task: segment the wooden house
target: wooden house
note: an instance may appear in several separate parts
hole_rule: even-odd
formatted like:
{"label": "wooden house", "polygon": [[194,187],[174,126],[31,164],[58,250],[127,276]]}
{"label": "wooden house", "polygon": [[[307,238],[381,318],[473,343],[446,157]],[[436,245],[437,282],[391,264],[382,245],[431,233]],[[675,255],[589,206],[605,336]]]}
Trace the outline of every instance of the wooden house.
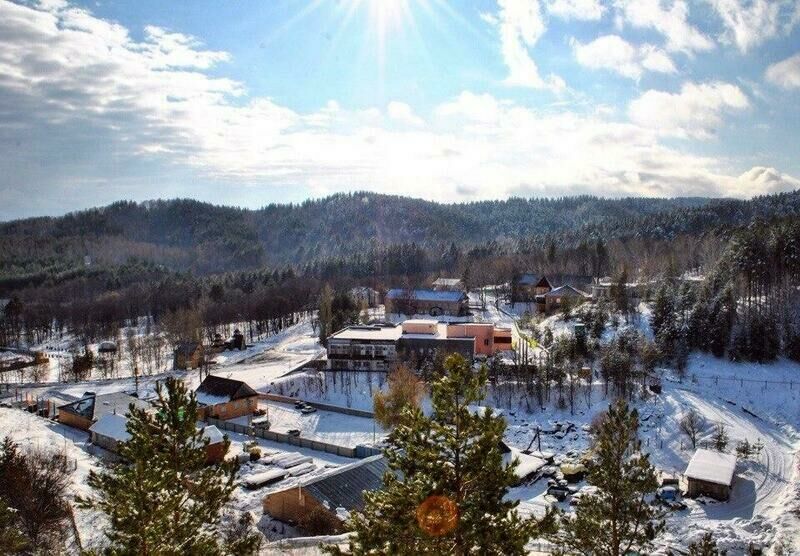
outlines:
{"label": "wooden house", "polygon": [[58,420],[62,423],[83,430],[89,431],[92,425],[105,415],[110,414],[115,414],[123,416],[128,413],[131,404],[135,407],[146,410],[152,408],[151,404],[136,397],[121,392],[96,395],[88,391],[81,399],[58,407]]}
{"label": "wooden house", "polygon": [[259,394],[244,382],[223,377],[208,375],[195,391],[198,407],[198,418],[203,420],[209,417],[226,420],[251,414],[258,409]]}
{"label": "wooden house", "polygon": [[709,496],[719,500],[728,500],[733,482],[737,461],[736,456],[705,449],[698,449],[692,457],[684,474],[687,484],[687,496],[693,497],[703,495]]}
{"label": "wooden house", "polygon": [[176,370],[186,370],[197,369],[203,364],[204,356],[204,348],[202,343],[194,341],[185,341],[179,343],[175,348],[174,353],[173,368]]}
{"label": "wooden house", "polygon": [[382,485],[387,465],[382,455],[376,455],[336,469],[326,474],[314,477],[289,488],[267,494],[263,501],[264,512],[281,521],[299,526],[309,534],[335,534],[344,531],[344,518],[349,512],[362,510],[364,506],[363,492],[379,489]]}

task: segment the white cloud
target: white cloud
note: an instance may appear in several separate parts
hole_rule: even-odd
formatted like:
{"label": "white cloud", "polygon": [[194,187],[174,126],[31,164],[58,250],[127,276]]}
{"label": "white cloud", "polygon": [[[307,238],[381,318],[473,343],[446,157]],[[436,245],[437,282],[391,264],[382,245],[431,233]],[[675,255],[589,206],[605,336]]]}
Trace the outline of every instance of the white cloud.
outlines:
{"label": "white cloud", "polygon": [[769,194],[790,191],[800,188],[800,180],[781,172],[771,167],[756,166],[745,172],[736,178],[728,187],[735,196],[744,197],[749,197],[758,194]]}
{"label": "white cloud", "polygon": [[537,89],[549,89],[559,93],[567,87],[560,77],[552,74],[544,78],[540,75],[539,69],[528,50],[536,44],[546,30],[539,0],[498,0],[499,13],[495,16],[483,17],[487,21],[494,20],[500,36],[503,59],[509,73],[505,81],[507,85]]}
{"label": "white cloud", "polygon": [[704,34],[688,21],[689,9],[686,2],[682,0],[665,1],[659,0],[616,0],[615,4],[621,13],[623,20],[634,27],[654,29],[666,38],[666,48],[670,51],[680,51],[689,54],[699,51],[706,51],[714,48],[714,43]]}
{"label": "white cloud", "polygon": [[395,101],[393,101],[388,104],[387,113],[391,119],[401,123],[413,126],[422,126],[424,123],[422,119],[415,114],[411,106],[406,103]]}
{"label": "white cloud", "polygon": [[[210,75],[206,68],[228,59],[228,54],[204,50],[196,39],[171,32],[149,30],[139,42],[121,25],[104,21],[83,10],[61,6],[35,9],[0,0],[0,147],[6,155],[0,159],[0,199],[24,191],[25,203],[59,202],[59,194],[91,204],[112,198],[174,195],[176,190],[164,176],[171,167],[189,175],[191,184],[219,180],[258,192],[260,187],[279,187],[288,193],[299,189],[320,194],[357,188],[404,194],[444,201],[504,197],[512,194],[561,195],[584,193],[603,195],[726,195],[739,179],[717,158],[692,155],[662,144],[659,135],[679,127],[686,136],[695,136],[691,118],[697,117],[705,136],[720,122],[721,113],[748,105],[738,88],[724,84],[686,85],[680,94],[655,98],[658,110],[670,114],[677,103],[682,119],[653,126],[646,109],[631,109],[633,121],[618,121],[606,106],[580,113],[557,107],[543,111],[491,95],[466,92],[433,108],[431,121],[422,120],[409,106],[395,100],[382,111],[371,107],[351,111],[332,101],[313,111],[296,111],[269,98],[249,96],[242,83]],[[775,186],[775,179],[752,179],[750,195]],[[536,37],[535,23],[521,23],[520,36]],[[181,195],[203,195],[202,186],[186,185]],[[637,101],[643,108],[654,100],[650,92]],[[690,109],[683,108],[693,96],[705,97]],[[140,173],[119,175],[129,165]]]}
{"label": "white cloud", "polygon": [[783,11],[792,1],[788,2],[781,0],[749,0],[743,3],[739,0],[710,0],[714,8],[722,20],[725,27],[723,39],[727,42],[736,44],[739,50],[743,53],[777,35],[781,29],[780,23]]}
{"label": "white cloud", "polygon": [[589,43],[583,44],[573,38],[571,42],[576,59],[583,66],[595,69],[607,69],[629,78],[639,80],[645,70],[663,73],[673,73],[677,71],[671,59],[663,50],[651,45],[634,45],[626,41],[617,35],[604,35]]}
{"label": "white cloud", "polygon": [[606,9],[599,0],[547,0],[547,9],[550,14],[567,20],[572,19],[579,20],[596,21],[601,19]]}
{"label": "white cloud", "polygon": [[768,67],[765,73],[766,79],[772,83],[786,89],[800,89],[800,52],[788,58],[773,64]]}
{"label": "white cloud", "polygon": [[723,114],[743,110],[749,107],[748,97],[737,86],[722,82],[701,83],[684,83],[679,93],[674,93],[652,90],[646,92],[630,104],[628,114],[632,121],[655,131],[660,134],[688,138],[707,139],[715,135],[716,131],[723,123]]}

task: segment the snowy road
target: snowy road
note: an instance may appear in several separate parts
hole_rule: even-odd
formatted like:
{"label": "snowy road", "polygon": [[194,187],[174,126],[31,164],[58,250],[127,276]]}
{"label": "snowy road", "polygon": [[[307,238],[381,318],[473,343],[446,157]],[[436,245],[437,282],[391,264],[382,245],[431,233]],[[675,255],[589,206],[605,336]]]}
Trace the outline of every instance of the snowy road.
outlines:
{"label": "snowy road", "polygon": [[685,389],[676,388],[669,392],[668,403],[674,403],[683,408],[693,408],[705,417],[710,425],[720,423],[724,424],[731,438],[728,450],[733,451],[737,442],[746,439],[752,443],[759,439],[764,443],[764,447],[757,461],[740,463],[730,501],[723,504],[699,505],[692,511],[710,519],[751,518],[755,515],[775,510],[774,505],[780,498],[780,494],[789,484],[792,471],[792,459],[793,446],[780,430],[774,425],[745,414],[739,406],[731,405],[719,399],[707,399]]}

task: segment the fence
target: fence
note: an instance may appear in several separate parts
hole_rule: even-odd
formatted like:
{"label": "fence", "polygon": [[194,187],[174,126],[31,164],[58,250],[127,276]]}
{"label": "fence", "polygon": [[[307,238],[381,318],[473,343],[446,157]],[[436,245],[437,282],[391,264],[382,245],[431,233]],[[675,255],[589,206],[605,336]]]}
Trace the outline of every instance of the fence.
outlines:
{"label": "fence", "polygon": [[293,404],[298,401],[303,401],[307,404],[318,409],[346,414],[354,416],[369,418],[374,418],[374,413],[369,411],[350,408],[334,405],[311,401],[298,400],[298,399],[290,397],[266,393],[268,394],[259,394],[259,398],[289,404]]}
{"label": "fence", "polygon": [[367,453],[362,449],[359,453],[359,448],[367,448],[362,446],[354,447],[356,448],[341,446],[317,440],[310,439],[265,429],[242,425],[212,418],[207,418],[206,422],[219,428],[246,435],[259,437],[264,439],[288,444],[317,451],[325,452],[349,458],[360,458],[367,457],[367,455],[362,456],[356,455],[360,453]]}

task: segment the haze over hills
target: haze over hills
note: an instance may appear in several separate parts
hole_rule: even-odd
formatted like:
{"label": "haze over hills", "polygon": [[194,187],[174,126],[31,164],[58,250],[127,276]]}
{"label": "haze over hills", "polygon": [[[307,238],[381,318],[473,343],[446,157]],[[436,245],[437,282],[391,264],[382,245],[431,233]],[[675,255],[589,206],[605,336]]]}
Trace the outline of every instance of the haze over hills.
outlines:
{"label": "haze over hills", "polygon": [[453,243],[464,246],[550,236],[560,242],[575,243],[599,238],[608,239],[634,237],[669,238],[679,234],[701,233],[722,226],[742,226],[754,218],[791,215],[800,213],[800,191],[742,201],[701,198],[650,199],[644,198],[604,199],[586,196],[551,199],[515,199],[458,204],[442,204],[413,198],[366,193],[340,194],[299,204],[282,205],[274,204],[253,211],[181,199],[137,203],[122,201],[108,206],[72,213],[63,216],[23,219],[0,224],[0,276],[10,277],[45,271],[63,271],[89,264],[121,265],[132,258],[162,264],[170,269],[212,273],[269,266],[275,267],[349,255],[377,246],[414,243],[421,247],[445,249]]}

